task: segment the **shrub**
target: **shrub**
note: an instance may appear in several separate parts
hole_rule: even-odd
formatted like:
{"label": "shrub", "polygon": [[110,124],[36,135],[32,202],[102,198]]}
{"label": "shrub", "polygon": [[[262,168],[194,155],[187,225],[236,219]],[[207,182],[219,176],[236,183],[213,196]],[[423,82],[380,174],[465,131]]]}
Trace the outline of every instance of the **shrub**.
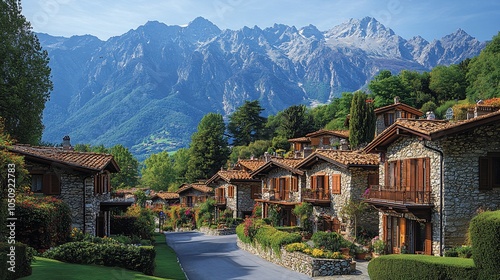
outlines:
{"label": "shrub", "polygon": [[38,250],[43,250],[63,243],[67,241],[69,237],[71,229],[71,212],[69,206],[61,200],[51,197],[32,197],[19,195],[16,204],[15,212],[18,219],[16,226],[16,240]]}
{"label": "shrub", "polygon": [[339,251],[341,247],[345,247],[346,243],[343,237],[339,234],[335,232],[328,232],[318,231],[313,234],[311,239],[314,243],[314,246],[318,248],[324,248],[331,251]]}
{"label": "shrub", "polygon": [[482,269],[481,273],[494,275],[495,273],[500,280],[498,265],[500,262],[500,211],[487,211],[478,215],[472,219],[469,225],[469,231],[472,244],[472,255],[474,262],[478,268]]}
{"label": "shrub", "polygon": [[419,255],[405,254],[397,254],[393,255],[387,255],[372,259],[368,265],[368,272],[370,279],[376,280],[380,279],[387,280],[394,280],[399,279],[403,280],[438,279],[459,279],[463,280],[470,279],[477,279],[477,271],[472,260],[468,259]]}
{"label": "shrub", "polygon": [[293,252],[298,251],[302,252],[306,249],[310,249],[310,247],[308,244],[304,243],[292,243],[285,246],[285,250],[288,252]]}
{"label": "shrub", "polygon": [[[0,243],[0,279],[16,279],[27,276],[31,275],[32,273],[31,263],[33,259],[33,249],[24,244],[20,243],[12,244],[4,243]],[[9,263],[11,260],[9,254],[11,254],[11,247],[15,247],[15,260],[13,260],[13,263]],[[7,270],[14,264],[14,272]]]}
{"label": "shrub", "polygon": [[94,264],[110,266],[115,266],[129,269],[152,275],[154,271],[155,253],[154,247],[150,246],[140,246],[128,245],[110,242],[98,244],[86,241],[70,242],[54,248],[45,252],[42,256],[65,262],[80,264]]}
{"label": "shrub", "polygon": [[444,256],[447,257],[458,257],[457,247],[455,247],[445,250]]}
{"label": "shrub", "polygon": [[254,239],[259,243],[265,248],[270,248],[274,250],[278,254],[279,254],[281,246],[292,243],[299,242],[302,240],[301,235],[296,233],[289,233],[280,231],[270,226],[266,225],[257,229]]}

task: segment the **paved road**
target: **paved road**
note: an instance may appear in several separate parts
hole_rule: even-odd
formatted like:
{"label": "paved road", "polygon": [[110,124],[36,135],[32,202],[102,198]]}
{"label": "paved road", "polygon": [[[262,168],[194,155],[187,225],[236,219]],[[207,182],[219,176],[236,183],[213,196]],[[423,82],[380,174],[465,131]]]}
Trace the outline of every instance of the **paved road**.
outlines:
{"label": "paved road", "polygon": [[167,244],[174,249],[185,272],[189,280],[215,280],[238,279],[264,280],[268,279],[273,280],[306,280],[313,279],[301,273],[292,271],[262,259],[259,257],[240,249],[236,245],[236,235],[222,236],[209,236],[196,232],[186,232],[182,233],[166,233]]}
{"label": "paved road", "polygon": [[[166,233],[166,238],[168,245],[174,249],[185,272],[189,280],[202,280],[251,279],[265,280],[267,279],[278,280],[282,279],[292,280],[313,279],[305,275],[274,264],[248,252],[240,249],[236,245],[236,235],[222,236],[209,236],[196,232],[186,232],[182,233]],[[361,270],[355,275],[338,276],[326,277],[319,277],[314,279],[369,279],[366,273],[366,262],[358,263],[357,268]]]}

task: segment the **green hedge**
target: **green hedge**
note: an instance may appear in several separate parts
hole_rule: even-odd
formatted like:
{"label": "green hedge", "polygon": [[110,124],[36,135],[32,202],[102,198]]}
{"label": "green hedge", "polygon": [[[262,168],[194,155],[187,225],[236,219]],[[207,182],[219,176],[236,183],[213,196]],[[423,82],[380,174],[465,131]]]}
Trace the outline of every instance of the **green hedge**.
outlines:
{"label": "green hedge", "polygon": [[[280,248],[285,245],[293,243],[301,242],[303,237],[298,233],[292,233],[281,231],[271,226],[266,224],[263,220],[259,219],[255,220],[251,219],[245,219],[244,223],[238,225],[236,229],[236,233],[238,237],[242,242],[247,243],[252,243],[257,242],[265,248],[272,248],[278,255],[280,252]],[[248,234],[245,233],[245,228],[247,228],[246,230]]]}
{"label": "green hedge", "polygon": [[472,257],[476,265],[480,270],[480,277],[487,279],[500,279],[500,270],[498,267],[500,263],[500,211],[487,211],[478,215],[472,219],[469,225],[469,232],[472,245]]}
{"label": "green hedge", "polygon": [[142,239],[152,239],[152,235],[154,231],[154,225],[149,221],[149,217],[142,217],[130,216],[124,215],[126,216],[111,216],[111,234],[117,235],[136,236],[140,237]]}
{"label": "green hedge", "polygon": [[150,246],[137,246],[121,244],[113,242],[100,243],[98,244],[84,241],[82,242],[70,242],[57,247],[45,252],[42,256],[53,259],[65,262],[81,264],[95,264],[109,266],[116,266],[141,272],[148,275],[153,275],[154,270],[155,258],[156,253],[154,247]]}
{"label": "green hedge", "polygon": [[[20,243],[12,244],[4,243],[0,243],[0,280],[9,279],[16,279],[27,276],[31,275],[32,271],[31,264],[33,257],[31,250],[27,245]],[[15,259],[11,259],[11,256],[8,256],[8,254],[15,255]],[[15,247],[15,250],[12,254],[11,250],[11,246]],[[8,270],[12,267],[12,266],[14,264],[14,272]]]}
{"label": "green hedge", "polygon": [[438,279],[446,280],[457,279],[463,280],[472,279],[478,279],[478,271],[472,259],[443,257],[419,255],[401,254],[387,255],[372,259],[368,266],[368,273],[371,280],[399,280],[397,279],[405,280]]}
{"label": "green hedge", "polygon": [[38,250],[44,250],[58,245],[68,241],[71,229],[71,211],[68,205],[61,200],[50,197],[39,198],[37,197],[24,197],[20,196],[17,201],[15,212],[18,219],[16,223],[16,241],[26,244]]}
{"label": "green hedge", "polygon": [[330,232],[318,231],[313,234],[311,238],[316,248],[323,248],[334,252],[336,251],[340,251],[340,248],[347,248],[345,247],[351,248],[353,244],[345,239],[339,234],[335,232]]}

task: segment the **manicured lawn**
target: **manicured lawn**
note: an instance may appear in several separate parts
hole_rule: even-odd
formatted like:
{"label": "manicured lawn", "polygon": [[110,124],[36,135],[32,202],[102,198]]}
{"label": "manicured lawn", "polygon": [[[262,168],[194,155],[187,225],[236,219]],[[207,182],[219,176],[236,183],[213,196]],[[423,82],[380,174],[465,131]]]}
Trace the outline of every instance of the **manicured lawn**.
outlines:
{"label": "manicured lawn", "polygon": [[62,280],[72,279],[79,280],[84,280],[91,279],[95,280],[122,279],[163,279],[158,277],[148,276],[138,272],[132,271],[116,267],[110,267],[94,265],[83,265],[66,263],[50,259],[37,257],[35,262],[32,263],[33,272],[31,276],[26,277],[21,279],[34,280],[40,279],[43,280],[47,279]]}
{"label": "manicured lawn", "polygon": [[155,276],[160,277],[172,279],[186,279],[184,272],[181,269],[177,261],[177,257],[175,253],[166,243],[164,234],[155,234],[155,241],[156,256],[155,261],[156,265],[155,270]]}
{"label": "manicured lawn", "polygon": [[85,265],[65,263],[55,260],[45,258],[37,257],[35,262],[32,263],[33,272],[31,276],[22,278],[28,280],[46,279],[63,280],[71,279],[80,280],[85,280],[90,279],[94,280],[123,279],[169,279],[182,280],[186,279],[184,274],[177,262],[177,258],[175,252],[165,243],[165,235],[156,233],[155,238],[156,242],[155,246],[156,252],[156,256],[155,260],[156,266],[154,276],[148,276],[138,272],[116,267],[110,267],[94,265]]}

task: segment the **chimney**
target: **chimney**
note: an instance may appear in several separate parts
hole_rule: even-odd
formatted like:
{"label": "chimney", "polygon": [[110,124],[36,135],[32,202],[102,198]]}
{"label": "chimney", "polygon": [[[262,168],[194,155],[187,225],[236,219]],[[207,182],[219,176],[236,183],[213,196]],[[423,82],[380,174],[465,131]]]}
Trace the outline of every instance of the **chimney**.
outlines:
{"label": "chimney", "polygon": [[65,150],[72,150],[72,147],[70,142],[70,138],[67,134],[65,137],[64,135],[62,146],[64,151]]}
{"label": "chimney", "polygon": [[435,115],[433,111],[428,111],[426,114],[426,119],[429,120],[435,120]]}
{"label": "chimney", "polygon": [[264,155],[265,162],[269,162],[271,158],[270,154],[267,152],[265,152]]}
{"label": "chimney", "polygon": [[394,104],[396,104],[400,103],[400,98],[397,96],[395,96],[394,99]]}
{"label": "chimney", "polygon": [[346,139],[341,139],[340,142],[340,150],[345,151],[349,150],[349,146]]}

